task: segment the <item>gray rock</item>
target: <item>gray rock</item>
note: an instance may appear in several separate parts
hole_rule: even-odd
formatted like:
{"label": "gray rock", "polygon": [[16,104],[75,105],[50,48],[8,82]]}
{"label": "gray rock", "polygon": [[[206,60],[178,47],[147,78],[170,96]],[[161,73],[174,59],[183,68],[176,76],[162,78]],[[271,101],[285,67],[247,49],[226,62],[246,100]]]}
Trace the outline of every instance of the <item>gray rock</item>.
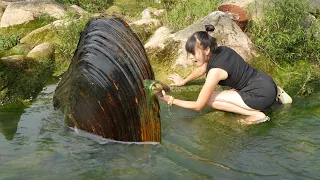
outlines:
{"label": "gray rock", "polygon": [[166,10],[162,9],[157,10],[159,9],[148,7],[150,8],[146,8],[141,14],[141,19],[145,19],[156,18],[161,16],[166,12],[164,11]]}
{"label": "gray rock", "polygon": [[86,11],[82,8],[76,5],[71,5],[70,8],[74,9],[78,14],[83,15],[81,14],[85,14],[88,12]]}
{"label": "gray rock", "polygon": [[128,24],[131,26],[131,27],[136,33],[139,37],[139,38],[143,43],[147,41],[153,34],[155,30],[162,26],[162,24],[159,20],[150,18],[146,19],[142,19]]}
{"label": "gray rock", "polygon": [[171,34],[170,29],[169,29],[166,27],[162,26],[155,31],[153,35],[150,39],[144,46],[146,49],[151,48],[155,48],[157,47],[161,49],[165,48],[165,46],[164,42],[169,38]]}
{"label": "gray rock", "polygon": [[20,2],[10,3],[7,7],[3,14],[2,19],[1,17],[0,27],[6,27],[24,23],[32,20],[36,17],[40,16],[42,14],[46,14],[50,15],[50,16],[58,19],[62,16],[66,14],[66,7],[53,1],[39,1],[34,2]]}

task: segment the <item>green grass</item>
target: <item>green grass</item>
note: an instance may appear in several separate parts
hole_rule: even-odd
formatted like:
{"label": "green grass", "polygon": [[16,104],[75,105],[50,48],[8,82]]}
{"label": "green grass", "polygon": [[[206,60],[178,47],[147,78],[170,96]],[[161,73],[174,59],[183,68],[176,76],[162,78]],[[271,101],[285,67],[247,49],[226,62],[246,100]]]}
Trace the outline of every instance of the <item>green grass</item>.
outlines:
{"label": "green grass", "polygon": [[306,23],[309,16],[309,12],[311,8],[311,0],[292,0],[288,1],[280,0],[262,0],[262,9],[263,15],[261,21],[252,22],[249,31],[251,35],[251,38],[256,46],[260,48],[268,56],[278,62],[286,61],[291,62],[302,60],[318,63],[320,63],[320,41],[315,36],[320,30],[320,19],[314,19],[314,23],[311,23],[309,27],[304,26]]}
{"label": "green grass", "polygon": [[285,89],[285,91],[293,97],[300,95],[308,95],[314,92],[318,92],[320,90],[316,87],[320,84],[320,74],[318,65],[311,62],[301,60],[299,61],[291,62],[283,61],[279,63],[273,62],[268,58],[262,55],[253,59],[251,62],[252,65],[258,69],[266,73],[272,77],[276,84]]}
{"label": "green grass", "polygon": [[218,5],[223,1],[221,0],[209,0],[205,1],[201,0],[192,0],[182,1],[184,0],[178,1],[179,0],[173,1],[171,0],[165,4],[165,8],[167,9],[167,15],[165,18],[164,23],[173,30],[176,31],[180,30],[192,24],[198,20],[206,16],[212,12],[217,10]]}
{"label": "green grass", "polygon": [[113,0],[57,0],[57,2],[62,4],[69,5],[77,5],[87,11],[91,13],[101,12],[107,9],[113,2]]}
{"label": "green grass", "polygon": [[76,19],[77,15],[78,14],[70,12],[67,16],[64,17],[64,22],[67,22],[61,28],[55,29],[54,33],[57,40],[56,49],[56,53],[55,57],[56,63],[56,69],[54,73],[54,76],[59,76],[65,71],[66,71],[72,58],[77,47],[78,42],[80,38],[80,34],[83,30],[86,24],[90,18],[90,16],[84,16],[80,19]]}

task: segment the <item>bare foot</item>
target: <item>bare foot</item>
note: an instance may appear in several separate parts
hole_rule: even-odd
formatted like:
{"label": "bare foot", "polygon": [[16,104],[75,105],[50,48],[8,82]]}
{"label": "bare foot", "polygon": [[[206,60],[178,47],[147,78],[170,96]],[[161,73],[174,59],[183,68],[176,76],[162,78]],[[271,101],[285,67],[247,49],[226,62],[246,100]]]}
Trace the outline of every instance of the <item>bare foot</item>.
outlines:
{"label": "bare foot", "polygon": [[267,121],[268,121],[271,119],[263,113],[261,112],[259,112],[255,114],[250,116],[245,119],[241,119],[237,121],[240,123],[243,124],[256,124],[261,123]]}

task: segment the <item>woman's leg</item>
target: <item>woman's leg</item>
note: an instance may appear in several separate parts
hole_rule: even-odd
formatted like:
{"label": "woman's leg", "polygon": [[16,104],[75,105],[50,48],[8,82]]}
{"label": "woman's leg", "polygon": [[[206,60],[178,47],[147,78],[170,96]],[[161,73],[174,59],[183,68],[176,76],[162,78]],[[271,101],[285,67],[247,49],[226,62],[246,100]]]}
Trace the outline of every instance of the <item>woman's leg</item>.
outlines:
{"label": "woman's leg", "polygon": [[226,90],[224,91],[215,91],[211,96],[207,103],[209,105],[216,109],[231,112],[249,116],[249,117],[241,121],[241,123],[251,124],[259,122],[261,119],[265,119],[266,115],[262,112],[258,110],[253,109],[246,105],[239,94],[236,91],[232,90]]}

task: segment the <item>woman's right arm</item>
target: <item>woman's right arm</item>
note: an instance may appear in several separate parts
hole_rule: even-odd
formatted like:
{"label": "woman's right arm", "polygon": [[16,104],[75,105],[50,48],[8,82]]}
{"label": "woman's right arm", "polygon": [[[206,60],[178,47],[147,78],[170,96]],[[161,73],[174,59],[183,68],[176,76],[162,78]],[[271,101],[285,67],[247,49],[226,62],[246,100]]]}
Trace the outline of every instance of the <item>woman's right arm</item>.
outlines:
{"label": "woman's right arm", "polygon": [[193,71],[192,72],[192,73],[188,75],[185,79],[181,77],[177,74],[173,74],[169,75],[168,79],[173,81],[175,83],[173,83],[169,85],[178,86],[182,86],[186,84],[186,83],[195,79],[199,77],[204,74],[205,74],[207,66],[207,63],[204,63],[202,66],[198,67]]}

